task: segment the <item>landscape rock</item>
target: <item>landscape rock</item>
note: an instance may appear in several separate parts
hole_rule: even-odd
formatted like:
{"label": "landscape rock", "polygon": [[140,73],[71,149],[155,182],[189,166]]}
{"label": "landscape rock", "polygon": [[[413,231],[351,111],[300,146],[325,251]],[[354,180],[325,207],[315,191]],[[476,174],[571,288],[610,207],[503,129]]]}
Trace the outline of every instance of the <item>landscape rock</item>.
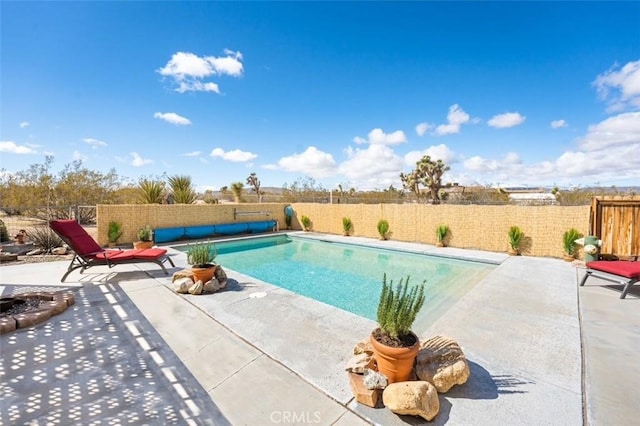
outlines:
{"label": "landscape rock", "polygon": [[357,402],[373,408],[377,406],[380,399],[381,393],[380,389],[368,389],[364,384],[364,380],[363,375],[359,374],[352,373],[348,373],[351,387],[352,391]]}
{"label": "landscape rock", "polygon": [[203,289],[202,294],[208,294],[216,292],[221,290],[225,288],[227,283],[227,282],[226,278],[223,282],[217,281],[219,280],[215,278],[203,284]]}
{"label": "landscape rock", "polygon": [[202,294],[203,289],[203,285],[202,281],[199,280],[190,287],[189,286],[188,292],[193,295],[198,295]]}
{"label": "landscape rock", "polygon": [[383,392],[383,402],[386,407],[396,414],[419,416],[430,422],[439,413],[439,403],[437,391],[429,382],[423,381],[407,381],[389,384]]}
{"label": "landscape rock", "polygon": [[186,278],[192,279],[191,280],[193,284],[193,273],[190,268],[185,270],[179,271],[174,273],[172,278],[172,282],[174,282],[179,279]]}
{"label": "landscape rock", "polygon": [[29,256],[39,255],[43,253],[43,250],[39,248],[32,250],[27,252],[26,255]]}
{"label": "landscape rock", "polygon": [[469,377],[470,371],[468,363],[458,343],[452,339],[447,337],[438,335],[431,338],[421,343],[421,348],[418,353],[416,363],[416,373],[419,379],[433,384],[439,393],[444,393],[450,390],[456,384],[460,385],[465,383]]}
{"label": "landscape rock", "polygon": [[57,255],[66,255],[67,253],[67,247],[61,246],[63,247],[57,247],[52,249],[51,252],[52,254]]}
{"label": "landscape rock", "polygon": [[176,280],[173,282],[174,290],[175,292],[180,293],[187,293],[189,292],[189,288],[194,284],[191,278],[186,277],[184,278],[180,278]]}
{"label": "landscape rock", "polygon": [[364,384],[367,389],[385,389],[388,385],[388,381],[387,377],[383,374],[368,368],[365,368],[364,373]]}
{"label": "landscape rock", "polygon": [[225,288],[227,284],[227,277],[226,273],[219,264],[214,273],[214,277],[218,282],[221,287],[219,288]]}
{"label": "landscape rock", "polygon": [[347,372],[352,372],[358,374],[363,374],[366,369],[372,369],[375,365],[375,361],[372,355],[365,353],[361,353],[353,356],[348,360],[345,368]]}

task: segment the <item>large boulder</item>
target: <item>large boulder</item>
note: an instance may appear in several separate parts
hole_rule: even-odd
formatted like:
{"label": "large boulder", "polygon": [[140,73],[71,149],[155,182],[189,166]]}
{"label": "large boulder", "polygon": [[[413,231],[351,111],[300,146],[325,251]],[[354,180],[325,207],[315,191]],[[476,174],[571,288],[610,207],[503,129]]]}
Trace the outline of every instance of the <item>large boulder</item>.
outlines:
{"label": "large boulder", "polygon": [[468,363],[458,343],[452,339],[444,336],[437,335],[421,343],[421,347],[418,353],[416,363],[416,373],[419,379],[433,384],[439,393],[444,393],[450,390],[456,384],[460,385],[465,383],[469,377],[470,371]]}
{"label": "large boulder", "polygon": [[439,413],[439,402],[437,392],[434,386],[425,381],[407,381],[393,383],[386,387],[383,393],[383,402],[386,407],[396,414],[419,416],[430,422]]}

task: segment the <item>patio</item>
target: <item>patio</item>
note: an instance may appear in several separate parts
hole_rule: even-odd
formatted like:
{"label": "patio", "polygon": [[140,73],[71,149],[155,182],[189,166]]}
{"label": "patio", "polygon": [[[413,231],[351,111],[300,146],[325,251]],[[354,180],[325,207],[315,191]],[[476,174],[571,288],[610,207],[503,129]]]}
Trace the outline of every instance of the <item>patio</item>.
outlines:
{"label": "patio", "polygon": [[[77,303],[47,323],[2,336],[0,372],[0,425],[31,422],[56,423],[131,422],[141,424],[235,424],[308,423],[329,425],[386,424],[422,424],[421,418],[399,417],[384,409],[373,409],[354,403],[343,368],[354,344],[369,334],[375,323],[231,271],[228,290],[209,296],[181,296],[170,290],[171,279],[149,265],[123,265],[111,270],[101,267],[70,275],[69,282],[82,278],[79,284],[59,284],[66,261],[0,267],[0,290],[3,295],[42,288],[74,289]],[[432,424],[583,424],[583,398],[589,424],[625,424],[636,418],[632,399],[640,372],[634,356],[640,348],[640,317],[638,289],[624,300],[597,278],[578,290],[577,279],[584,271],[560,260],[446,248],[441,254],[497,257],[503,263],[427,330],[417,330],[422,338],[441,333],[455,338],[461,345],[473,371],[468,383],[440,396],[440,412]],[[177,268],[186,267],[185,255],[170,249]],[[428,246],[387,241],[397,247],[425,250]],[[582,319],[582,342],[586,356],[583,387],[580,315]],[[349,237],[349,241],[376,245],[377,241]]]}

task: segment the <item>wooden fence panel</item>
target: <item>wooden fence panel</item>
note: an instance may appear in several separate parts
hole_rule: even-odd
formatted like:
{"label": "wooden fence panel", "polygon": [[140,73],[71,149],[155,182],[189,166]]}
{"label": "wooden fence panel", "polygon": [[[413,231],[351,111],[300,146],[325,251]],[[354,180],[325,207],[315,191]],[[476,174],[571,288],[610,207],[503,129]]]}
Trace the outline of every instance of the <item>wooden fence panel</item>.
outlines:
{"label": "wooden fence panel", "polygon": [[610,198],[594,198],[591,209],[591,216],[590,233],[599,237],[602,241],[601,253],[612,254],[619,256],[625,256],[640,255],[640,198],[636,197],[621,199],[614,197]]}

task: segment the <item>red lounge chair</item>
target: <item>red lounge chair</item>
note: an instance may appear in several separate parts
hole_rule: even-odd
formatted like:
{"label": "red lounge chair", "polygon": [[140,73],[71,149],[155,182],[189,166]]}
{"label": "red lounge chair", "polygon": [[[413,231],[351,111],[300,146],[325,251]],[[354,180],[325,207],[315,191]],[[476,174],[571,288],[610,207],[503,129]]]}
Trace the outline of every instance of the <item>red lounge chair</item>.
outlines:
{"label": "red lounge chair", "polygon": [[586,263],[587,269],[586,273],[580,283],[580,286],[583,286],[588,277],[592,275],[605,280],[618,283],[624,286],[620,299],[624,299],[632,285],[640,280],[640,261],[623,261],[595,261]]}
{"label": "red lounge chair", "polygon": [[61,281],[64,282],[68,275],[76,269],[81,268],[81,273],[88,268],[99,265],[105,265],[110,268],[120,264],[133,263],[151,262],[155,263],[161,267],[164,273],[169,275],[163,263],[168,261],[172,267],[176,267],[173,262],[166,254],[168,250],[159,248],[143,249],[129,249],[125,250],[117,249],[102,249],[93,238],[80,226],[76,220],[52,220],[49,224],[51,228],[76,253]]}

